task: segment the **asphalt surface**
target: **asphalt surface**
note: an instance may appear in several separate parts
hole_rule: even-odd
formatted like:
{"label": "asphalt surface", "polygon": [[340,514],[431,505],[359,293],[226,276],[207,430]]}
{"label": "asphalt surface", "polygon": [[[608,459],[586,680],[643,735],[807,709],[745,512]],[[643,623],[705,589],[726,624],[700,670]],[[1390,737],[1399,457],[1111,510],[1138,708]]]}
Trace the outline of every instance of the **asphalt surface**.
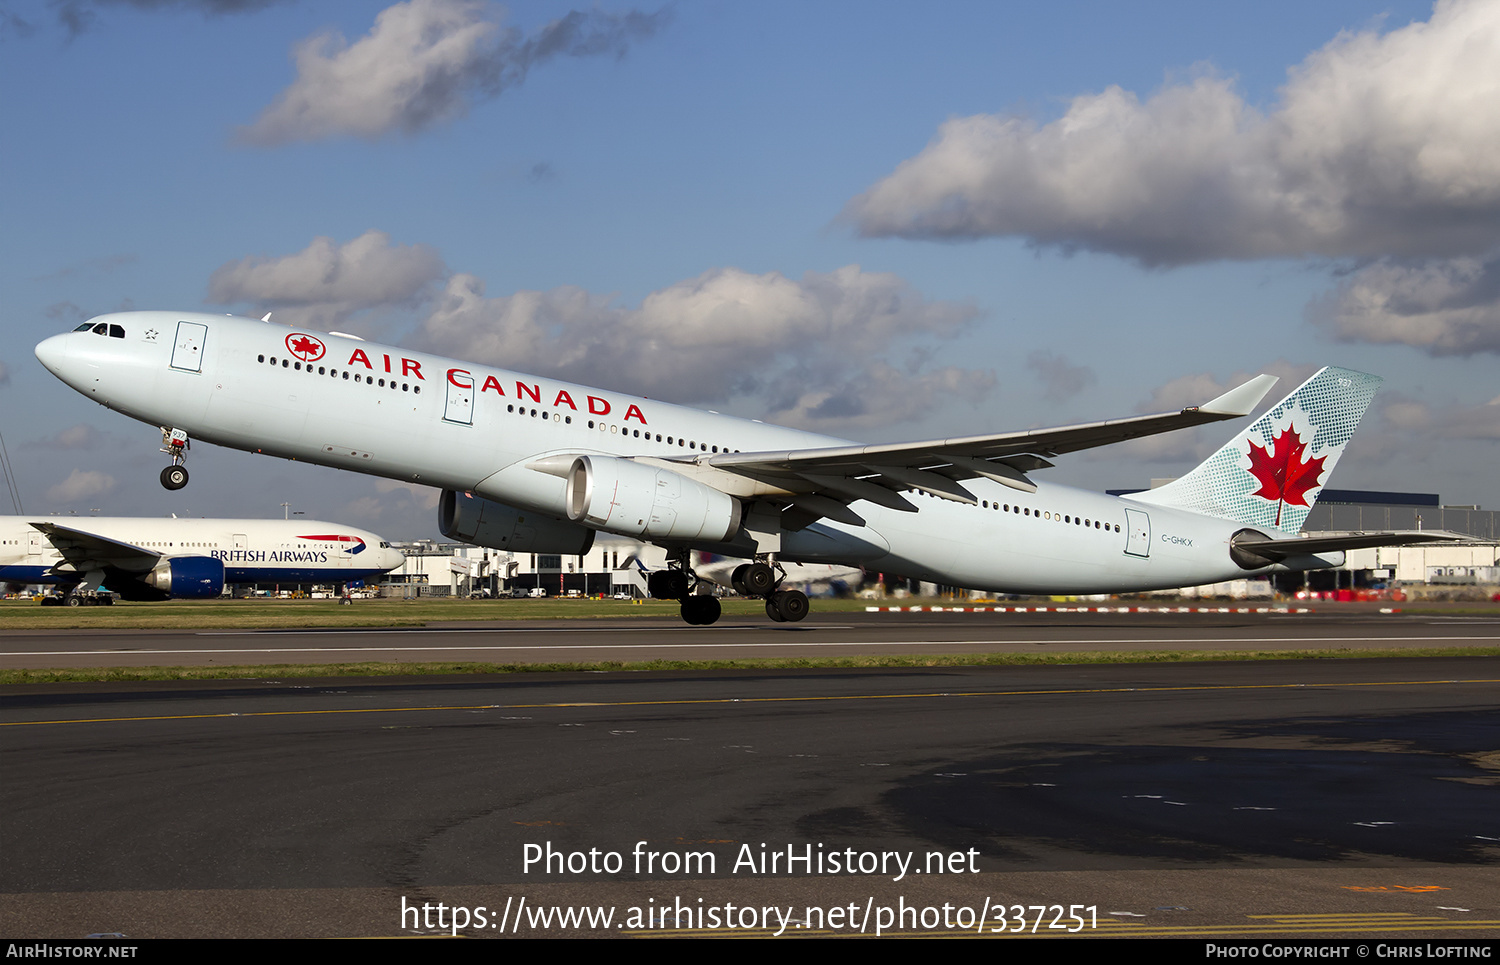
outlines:
{"label": "asphalt surface", "polygon": [[692,627],[674,619],[553,620],[495,625],[448,624],[409,629],[23,631],[6,633],[0,646],[0,668],[319,663],[382,661],[477,661],[493,663],[532,663],[769,658],[813,658],[867,654],[922,654],[1012,652],[1040,654],[1100,650],[1215,650],[1408,649],[1414,647],[1494,647],[1500,644],[1500,608],[1489,617],[1386,614],[1373,607],[1328,608],[1309,613],[816,613],[798,624],[774,624],[762,618],[725,619],[711,627]]}
{"label": "asphalt surface", "polygon": [[[0,690],[0,933],[7,937],[344,936],[450,933],[460,907],[470,936],[703,934],[1012,933],[1210,937],[1353,936],[1362,939],[1500,938],[1500,657],[1427,658],[837,671],[722,671],[47,685]],[[1206,649],[1212,639],[1255,648],[1494,645],[1495,621],[1415,618],[1164,618],[1084,614],[1016,622],[969,614],[885,614],[723,634],[765,648],[853,643],[867,647],[988,644],[1045,650],[1165,647]],[[631,633],[550,626],[515,635],[404,635],[401,644],[425,654],[475,646],[660,647],[704,647],[713,630],[637,642]],[[208,650],[197,634],[155,634],[149,650]],[[593,909],[595,925],[538,919],[560,907]],[[341,646],[385,643],[388,633],[340,634]],[[786,860],[805,855],[825,862],[810,875]],[[329,634],[289,634],[304,648]],[[29,634],[4,647],[40,649]]]}

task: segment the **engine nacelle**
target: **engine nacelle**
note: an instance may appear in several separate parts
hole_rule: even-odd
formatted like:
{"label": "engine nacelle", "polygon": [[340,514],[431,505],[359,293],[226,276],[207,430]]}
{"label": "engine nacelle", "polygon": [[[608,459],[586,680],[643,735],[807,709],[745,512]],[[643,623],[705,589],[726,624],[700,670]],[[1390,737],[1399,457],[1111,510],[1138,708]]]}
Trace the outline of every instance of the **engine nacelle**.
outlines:
{"label": "engine nacelle", "polygon": [[[222,561],[215,558],[193,556],[161,559],[150,572],[142,576],[136,577],[135,582],[143,584],[152,591],[176,599],[206,599],[220,597],[224,588],[224,566]],[[131,598],[127,591],[110,586],[126,598]]]}
{"label": "engine nacelle", "polygon": [[690,542],[723,542],[732,539],[741,526],[742,506],[737,499],[671,470],[626,459],[593,455],[577,457],[567,475],[566,502],[569,519],[584,525],[627,536]]}
{"label": "engine nacelle", "polygon": [[441,495],[439,511],[439,530],[445,537],[481,546],[516,552],[567,555],[585,555],[591,550],[596,534],[592,529],[535,512],[519,510],[508,505],[463,493],[446,490]]}

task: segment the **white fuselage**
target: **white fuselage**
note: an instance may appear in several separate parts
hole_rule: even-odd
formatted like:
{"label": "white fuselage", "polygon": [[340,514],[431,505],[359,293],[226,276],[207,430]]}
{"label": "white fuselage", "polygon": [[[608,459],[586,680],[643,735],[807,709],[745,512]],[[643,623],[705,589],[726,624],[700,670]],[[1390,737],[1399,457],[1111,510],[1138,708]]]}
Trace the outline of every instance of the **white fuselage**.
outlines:
{"label": "white fuselage", "polygon": [[[123,338],[82,330],[49,338],[36,351],[51,372],[99,403],[154,425],[184,429],[192,438],[234,448],[456,490],[563,519],[565,480],[526,465],[551,454],[595,454],[669,460],[668,467],[742,499],[776,494],[775,486],[692,462],[693,457],[718,452],[767,452],[847,445],[829,437],[335,335],[292,332],[283,326],[242,318],[190,313],[132,312],[93,319],[124,330]],[[910,514],[859,501],[852,507],[869,525],[860,527],[824,520],[783,540],[785,558],[846,563],[951,585],[1010,592],[1055,593],[1116,592],[1200,584],[1250,575],[1229,558],[1229,539],[1243,524],[1047,483],[1030,495],[982,478],[963,483],[981,502],[975,507],[918,493],[908,496],[919,510]]]}

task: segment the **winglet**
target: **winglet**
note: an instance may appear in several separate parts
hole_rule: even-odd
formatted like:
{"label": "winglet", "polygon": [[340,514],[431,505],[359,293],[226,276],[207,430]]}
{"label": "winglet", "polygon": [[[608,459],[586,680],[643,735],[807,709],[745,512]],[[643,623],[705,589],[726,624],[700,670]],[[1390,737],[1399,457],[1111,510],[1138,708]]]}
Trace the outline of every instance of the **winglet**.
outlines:
{"label": "winglet", "polygon": [[1274,376],[1262,374],[1198,407],[1199,411],[1236,416],[1242,416],[1250,414],[1269,392],[1279,379]]}

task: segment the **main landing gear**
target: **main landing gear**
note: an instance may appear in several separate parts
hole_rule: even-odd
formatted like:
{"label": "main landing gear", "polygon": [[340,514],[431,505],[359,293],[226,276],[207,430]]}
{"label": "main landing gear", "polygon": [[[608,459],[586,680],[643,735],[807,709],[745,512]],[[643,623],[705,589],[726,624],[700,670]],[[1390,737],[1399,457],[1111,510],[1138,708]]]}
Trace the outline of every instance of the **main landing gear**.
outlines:
{"label": "main landing gear", "polygon": [[186,431],[168,427],[162,427],[163,441],[164,445],[161,451],[172,457],[172,464],[161,471],[160,480],[164,488],[173,491],[179,490],[187,484],[189,477],[184,465],[184,451],[191,447]]}
{"label": "main landing gear", "polygon": [[731,583],[734,589],[743,595],[764,598],[767,616],[775,622],[797,622],[806,617],[810,609],[808,598],[803,591],[778,589],[786,576],[778,563],[775,567],[761,560],[736,567],[731,577]]}
{"label": "main landing gear", "polygon": [[[667,569],[652,572],[648,578],[648,592],[654,599],[680,599],[682,620],[693,625],[711,625],[719,619],[722,609],[718,599],[710,595],[699,595],[694,592],[701,581],[691,569],[689,551],[669,553]],[[775,622],[797,622],[806,617],[810,609],[808,597],[800,590],[783,590],[779,588],[786,575],[779,565],[757,561],[736,567],[731,578],[732,587],[743,596],[764,598],[767,616]]]}
{"label": "main landing gear", "polygon": [[652,572],[648,578],[648,592],[652,597],[660,599],[677,599],[681,601],[681,615],[684,621],[692,625],[711,625],[719,619],[722,609],[718,599],[710,595],[698,595],[694,592],[701,581],[691,569],[689,552],[684,550],[669,554],[668,569]]}
{"label": "main landing gear", "polygon": [[[682,600],[682,619],[696,627],[718,622],[718,617],[723,611],[715,598],[694,593],[701,581],[693,571],[687,551],[677,551],[667,556],[667,569],[652,573],[646,581],[646,591],[659,600]],[[795,623],[808,613],[807,595],[800,590],[781,590],[781,583],[787,576],[778,564],[756,561],[736,567],[729,582],[741,596],[757,596],[765,600],[765,615],[778,623]]]}

